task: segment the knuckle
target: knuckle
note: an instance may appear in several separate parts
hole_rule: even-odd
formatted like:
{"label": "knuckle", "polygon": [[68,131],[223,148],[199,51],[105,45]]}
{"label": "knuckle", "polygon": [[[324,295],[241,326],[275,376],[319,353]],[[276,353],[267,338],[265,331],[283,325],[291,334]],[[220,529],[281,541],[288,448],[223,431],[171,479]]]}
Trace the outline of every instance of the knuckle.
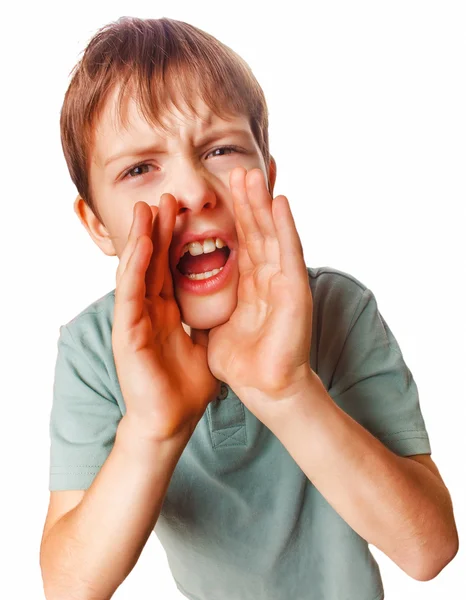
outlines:
{"label": "knuckle", "polygon": [[144,344],[143,337],[137,327],[124,328],[124,331],[118,330],[112,343],[118,348],[120,353],[122,352],[128,355],[134,356],[139,351],[143,348]]}

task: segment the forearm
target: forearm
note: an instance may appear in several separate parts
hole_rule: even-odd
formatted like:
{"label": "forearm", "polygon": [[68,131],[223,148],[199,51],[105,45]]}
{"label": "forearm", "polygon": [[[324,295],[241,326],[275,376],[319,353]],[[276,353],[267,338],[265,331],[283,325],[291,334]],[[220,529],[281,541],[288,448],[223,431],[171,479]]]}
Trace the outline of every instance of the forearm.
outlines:
{"label": "forearm", "polygon": [[171,477],[191,433],[181,434],[178,439],[161,442],[154,442],[144,438],[124,416],[120,422],[112,451],[79,505],[62,517],[51,529],[43,541],[41,549],[41,566],[47,600],[104,600],[110,598],[134,567],[151,532],[156,524]]}
{"label": "forearm", "polygon": [[416,578],[424,574],[437,557],[440,565],[443,558],[447,561],[452,543],[454,526],[451,501],[448,491],[437,477],[422,465],[394,454],[381,442],[340,408],[328,394],[321,381],[314,379],[309,387],[290,401],[270,402],[271,411],[263,417],[265,423],[280,440],[313,484],[344,520],[362,537],[380,549],[407,573]]}

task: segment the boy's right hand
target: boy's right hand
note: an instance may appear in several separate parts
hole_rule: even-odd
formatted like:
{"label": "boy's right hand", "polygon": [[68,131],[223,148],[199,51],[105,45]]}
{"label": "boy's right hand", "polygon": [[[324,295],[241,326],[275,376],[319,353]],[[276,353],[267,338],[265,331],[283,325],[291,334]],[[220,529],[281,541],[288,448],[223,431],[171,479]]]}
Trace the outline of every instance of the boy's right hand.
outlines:
{"label": "boy's right hand", "polygon": [[112,347],[117,374],[126,407],[126,418],[133,421],[141,433],[156,441],[172,439],[180,432],[193,431],[209,403],[219,393],[220,383],[212,374],[208,366],[207,357],[208,331],[191,330],[191,338],[183,328],[178,305],[175,299],[168,255],[177,212],[177,201],[173,195],[166,193],[161,196],[159,208],[140,201],[133,206],[133,220],[127,243],[121,255],[116,275],[114,318],[112,332]]}

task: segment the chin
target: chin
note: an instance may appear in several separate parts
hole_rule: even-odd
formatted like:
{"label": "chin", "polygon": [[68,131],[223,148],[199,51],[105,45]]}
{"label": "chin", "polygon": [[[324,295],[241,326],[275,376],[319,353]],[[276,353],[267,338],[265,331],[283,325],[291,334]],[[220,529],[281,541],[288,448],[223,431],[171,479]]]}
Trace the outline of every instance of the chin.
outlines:
{"label": "chin", "polygon": [[227,322],[237,306],[237,292],[228,294],[215,294],[211,296],[185,296],[178,299],[177,302],[180,309],[181,317],[182,322],[194,329],[211,329]]}

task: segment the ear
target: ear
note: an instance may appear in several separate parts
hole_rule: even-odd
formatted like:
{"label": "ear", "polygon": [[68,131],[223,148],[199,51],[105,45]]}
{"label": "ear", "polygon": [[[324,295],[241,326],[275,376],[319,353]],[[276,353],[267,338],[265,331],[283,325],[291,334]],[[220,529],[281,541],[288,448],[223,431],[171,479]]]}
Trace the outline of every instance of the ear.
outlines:
{"label": "ear", "polygon": [[277,167],[276,162],[272,155],[270,155],[269,174],[269,192],[272,197],[273,197],[273,192],[276,179]]}
{"label": "ear", "polygon": [[90,236],[100,249],[108,256],[114,256],[117,254],[109,234],[106,228],[86,203],[82,197],[78,195],[74,202],[74,211],[85,228],[88,232]]}

